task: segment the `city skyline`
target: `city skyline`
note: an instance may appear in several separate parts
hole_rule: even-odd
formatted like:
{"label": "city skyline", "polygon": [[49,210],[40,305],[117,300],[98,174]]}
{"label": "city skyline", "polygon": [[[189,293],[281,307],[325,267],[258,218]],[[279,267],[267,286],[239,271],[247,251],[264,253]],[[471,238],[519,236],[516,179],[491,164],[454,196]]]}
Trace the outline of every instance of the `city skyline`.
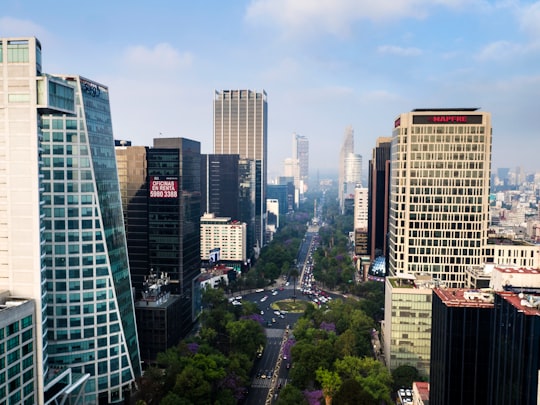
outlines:
{"label": "city skyline", "polygon": [[201,153],[213,151],[212,128],[212,97],[215,89],[251,89],[268,93],[268,180],[283,172],[283,162],[290,154],[289,148],[283,148],[295,131],[310,140],[310,170],[337,173],[341,137],[347,125],[354,127],[356,152],[364,157],[363,170],[378,137],[391,135],[393,121],[400,114],[419,108],[478,107],[493,114],[493,168],[522,166],[526,171],[537,170],[534,158],[540,142],[535,130],[534,98],[540,88],[540,78],[535,70],[540,56],[540,32],[534,24],[540,12],[540,2],[522,1],[475,1],[431,2],[422,0],[379,3],[340,0],[315,2],[247,0],[233,4],[214,1],[204,4],[162,1],[150,5],[134,1],[128,8],[121,4],[97,1],[83,11],[75,13],[70,3],[59,1],[55,7],[38,8],[29,0],[9,0],[4,4],[0,27],[4,36],[37,36],[45,45],[44,70],[61,73],[78,72],[110,86],[115,138],[132,140],[134,145],[149,145],[154,137],[184,137],[201,142]]}

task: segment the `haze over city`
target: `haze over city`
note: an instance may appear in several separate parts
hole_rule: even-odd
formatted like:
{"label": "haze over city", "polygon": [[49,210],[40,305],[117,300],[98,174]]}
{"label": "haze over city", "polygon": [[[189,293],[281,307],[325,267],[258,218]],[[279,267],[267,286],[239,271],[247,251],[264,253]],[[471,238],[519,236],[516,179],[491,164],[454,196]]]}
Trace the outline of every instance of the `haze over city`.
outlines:
{"label": "haze over city", "polygon": [[536,128],[537,97],[540,92],[540,2],[528,1],[432,0],[406,0],[378,2],[363,0],[262,0],[187,2],[159,1],[106,2],[98,0],[85,7],[66,1],[56,1],[52,7],[30,0],[6,0],[1,3],[0,31],[3,36],[37,36],[44,46],[43,71],[54,73],[77,73],[109,86],[115,139],[130,139],[136,145],[150,145],[155,137],[184,137],[200,141],[203,153],[212,153],[212,103],[214,90],[229,89],[265,90],[268,95],[269,180],[282,173],[283,160],[291,155],[292,135],[295,131],[310,140],[310,170],[337,174],[340,145],[347,125],[354,127],[356,152],[362,155],[366,166],[377,137],[391,135],[393,120],[398,114],[415,108],[478,107],[493,114],[493,168],[521,166],[526,170],[538,170],[535,159],[540,143]]}

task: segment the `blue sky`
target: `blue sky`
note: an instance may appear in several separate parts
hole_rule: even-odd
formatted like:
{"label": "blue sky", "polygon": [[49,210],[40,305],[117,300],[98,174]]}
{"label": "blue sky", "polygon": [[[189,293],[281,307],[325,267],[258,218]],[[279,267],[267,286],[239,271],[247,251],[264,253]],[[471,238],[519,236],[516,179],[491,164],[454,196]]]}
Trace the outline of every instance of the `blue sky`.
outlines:
{"label": "blue sky", "polygon": [[514,167],[520,165],[527,171],[540,170],[540,135],[536,118],[540,113],[540,1],[496,0],[285,0],[130,1],[96,0],[85,3],[63,0],[46,2],[27,0],[3,0],[0,18],[0,36],[37,36],[42,43],[44,72],[79,74],[109,86],[115,138],[132,140],[136,145],[151,145],[155,136],[184,137],[201,141],[202,153],[212,153],[212,103],[214,90],[247,88],[268,93],[269,126],[269,178],[282,174],[282,162],[292,154],[292,136],[294,132],[307,136],[310,142],[310,169],[321,173],[337,172],[339,151],[346,126],[354,127],[356,153],[362,154],[365,169],[377,137],[390,136],[395,116],[415,108],[442,107],[478,107],[493,114],[493,167]]}

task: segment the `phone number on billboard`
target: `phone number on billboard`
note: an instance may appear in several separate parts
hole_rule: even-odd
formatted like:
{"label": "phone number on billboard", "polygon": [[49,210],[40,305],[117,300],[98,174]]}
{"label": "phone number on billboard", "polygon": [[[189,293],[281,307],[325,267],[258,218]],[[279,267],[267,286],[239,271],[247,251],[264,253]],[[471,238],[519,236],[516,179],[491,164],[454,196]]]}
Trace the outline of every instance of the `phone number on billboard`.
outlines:
{"label": "phone number on billboard", "polygon": [[150,193],[150,197],[153,198],[177,198],[178,196],[178,192],[174,190],[151,190]]}

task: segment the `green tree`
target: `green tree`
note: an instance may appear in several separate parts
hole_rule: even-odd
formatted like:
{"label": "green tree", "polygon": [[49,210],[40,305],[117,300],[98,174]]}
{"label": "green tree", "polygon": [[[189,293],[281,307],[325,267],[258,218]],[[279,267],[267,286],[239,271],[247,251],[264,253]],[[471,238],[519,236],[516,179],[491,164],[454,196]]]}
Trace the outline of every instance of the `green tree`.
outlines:
{"label": "green tree", "polygon": [[393,390],[396,391],[401,388],[407,388],[412,387],[412,382],[421,380],[420,374],[416,368],[412,366],[408,365],[401,365],[392,371],[392,375],[394,383],[393,386]]}
{"label": "green tree", "polygon": [[320,368],[316,372],[316,379],[321,385],[325,399],[326,405],[331,405],[333,396],[338,392],[343,382],[337,372],[326,370],[328,369]]}
{"label": "green tree", "polygon": [[292,384],[288,384],[280,390],[276,404],[277,405],[309,405],[306,399],[301,390]]}
{"label": "green tree", "polygon": [[228,322],[226,329],[229,339],[231,351],[235,351],[243,353],[249,356],[254,356],[259,346],[264,344],[266,339],[265,338],[264,332],[260,324],[254,320],[246,319],[240,319],[242,320]]}
{"label": "green tree", "polygon": [[187,399],[177,395],[173,392],[169,392],[159,403],[159,405],[194,405],[193,402],[192,402]]}
{"label": "green tree", "polygon": [[156,367],[149,367],[145,372],[143,376],[140,380],[139,387],[140,390],[139,393],[142,399],[145,404],[144,405],[152,403],[159,403],[159,400],[163,397],[164,393],[163,378],[163,370]]}
{"label": "green tree", "polygon": [[373,405],[373,399],[370,395],[365,392],[359,382],[354,379],[349,378],[344,380],[339,391],[334,395],[334,402],[341,405]]}
{"label": "green tree", "polygon": [[360,358],[351,356],[347,356],[340,360],[336,360],[335,364],[335,368],[339,375],[344,379],[354,379],[360,384],[363,389],[365,394],[370,396],[372,403],[376,403],[383,401],[391,402],[391,395],[392,378],[386,367],[378,361],[368,357]]}

